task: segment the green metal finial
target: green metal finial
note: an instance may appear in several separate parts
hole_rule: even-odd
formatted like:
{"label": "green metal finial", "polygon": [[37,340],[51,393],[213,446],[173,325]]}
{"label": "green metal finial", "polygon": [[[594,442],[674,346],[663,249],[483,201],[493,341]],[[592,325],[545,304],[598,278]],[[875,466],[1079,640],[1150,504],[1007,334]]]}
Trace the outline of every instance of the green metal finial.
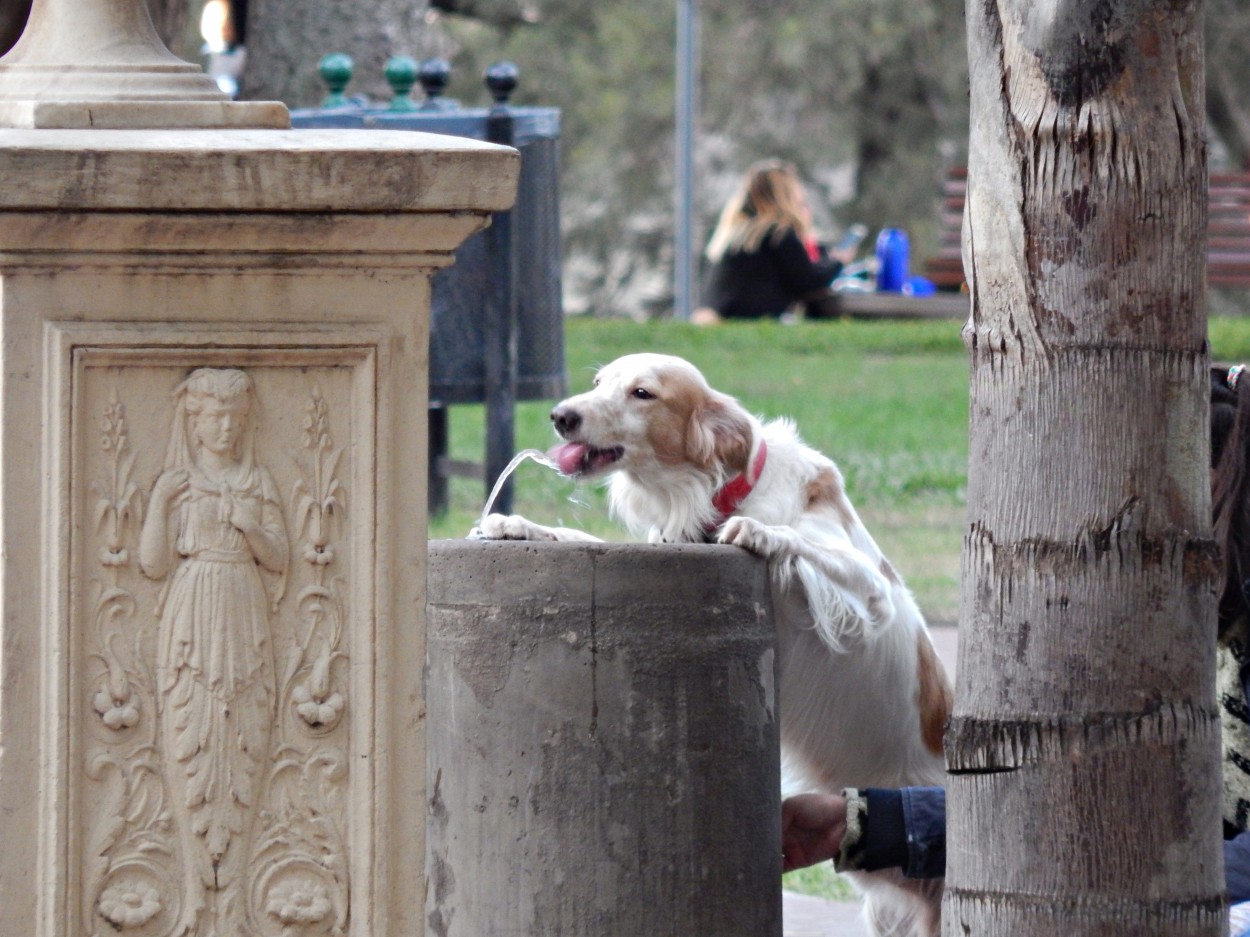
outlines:
{"label": "green metal finial", "polygon": [[387,61],[384,68],[384,75],[393,92],[393,96],[389,106],[389,111],[413,111],[418,107],[409,94],[416,81],[418,70],[416,60],[406,56],[394,56]]}
{"label": "green metal finial", "polygon": [[344,53],[329,53],[321,59],[318,67],[319,73],[329,92],[322,105],[323,108],[334,108],[347,106],[348,102],[343,93],[353,75],[354,63],[351,57]]}

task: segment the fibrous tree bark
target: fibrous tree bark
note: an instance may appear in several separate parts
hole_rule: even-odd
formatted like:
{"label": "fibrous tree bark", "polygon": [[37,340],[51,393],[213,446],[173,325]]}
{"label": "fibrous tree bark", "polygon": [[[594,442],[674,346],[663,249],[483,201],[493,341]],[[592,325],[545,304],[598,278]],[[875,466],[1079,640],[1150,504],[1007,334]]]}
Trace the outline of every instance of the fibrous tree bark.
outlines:
{"label": "fibrous tree bark", "polygon": [[972,106],[964,254],[972,290],[972,315],[965,332],[971,360],[970,462],[957,700],[945,743],[950,770],[948,873],[943,932],[947,936],[1219,935],[1224,928],[1220,848],[1218,734],[1214,693],[1216,552],[1210,538],[1204,261],[1206,168],[1201,3],[1184,0],[974,0],[967,9]]}

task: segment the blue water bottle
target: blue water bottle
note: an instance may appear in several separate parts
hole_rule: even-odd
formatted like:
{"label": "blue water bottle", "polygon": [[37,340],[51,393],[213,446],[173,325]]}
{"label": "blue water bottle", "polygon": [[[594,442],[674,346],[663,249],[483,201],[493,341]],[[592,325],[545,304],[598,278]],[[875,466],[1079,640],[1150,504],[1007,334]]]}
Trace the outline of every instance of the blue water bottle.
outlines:
{"label": "blue water bottle", "polygon": [[881,230],[877,239],[875,250],[878,263],[877,278],[877,287],[878,291],[902,292],[909,275],[909,240],[905,231],[895,228],[886,228]]}

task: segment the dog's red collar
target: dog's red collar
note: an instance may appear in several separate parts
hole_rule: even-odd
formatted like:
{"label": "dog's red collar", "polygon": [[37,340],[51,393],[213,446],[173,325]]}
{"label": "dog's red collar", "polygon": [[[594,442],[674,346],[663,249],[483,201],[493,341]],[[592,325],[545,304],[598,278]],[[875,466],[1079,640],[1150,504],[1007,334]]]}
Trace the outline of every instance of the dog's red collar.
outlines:
{"label": "dog's red collar", "polygon": [[727,482],[712,495],[712,502],[719,515],[713,525],[713,529],[733,514],[751,492],[763,469],[767,454],[767,446],[765,441],[761,439],[754,459],[747,472],[739,474]]}

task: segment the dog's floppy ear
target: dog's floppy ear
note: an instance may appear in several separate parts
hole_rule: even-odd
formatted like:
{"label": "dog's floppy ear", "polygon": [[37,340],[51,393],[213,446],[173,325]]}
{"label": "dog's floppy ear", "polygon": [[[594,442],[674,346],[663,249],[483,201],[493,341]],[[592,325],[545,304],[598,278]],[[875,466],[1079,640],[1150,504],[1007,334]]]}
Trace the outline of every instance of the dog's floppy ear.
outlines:
{"label": "dog's floppy ear", "polygon": [[752,425],[749,417],[734,398],[713,392],[692,411],[687,428],[686,445],[688,459],[704,469],[719,464],[732,471],[745,471],[752,443]]}

